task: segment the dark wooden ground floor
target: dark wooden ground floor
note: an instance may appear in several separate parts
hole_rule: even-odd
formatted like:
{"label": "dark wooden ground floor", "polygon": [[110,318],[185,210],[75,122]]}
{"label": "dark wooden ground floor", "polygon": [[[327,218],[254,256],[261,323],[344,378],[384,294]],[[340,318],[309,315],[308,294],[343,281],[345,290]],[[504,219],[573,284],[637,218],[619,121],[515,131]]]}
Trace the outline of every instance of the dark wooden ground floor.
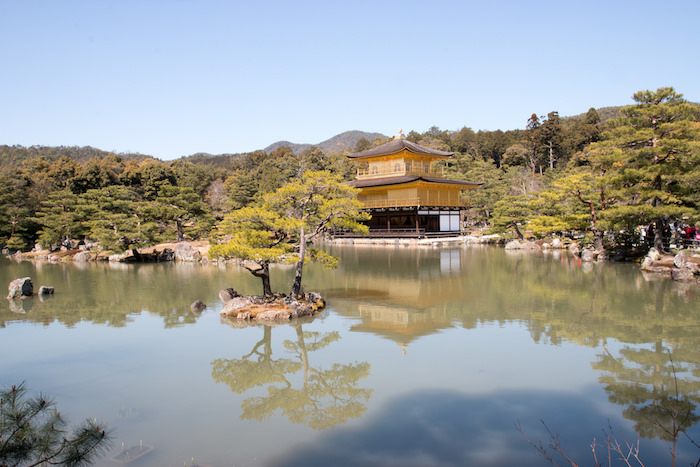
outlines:
{"label": "dark wooden ground floor", "polygon": [[[367,210],[373,217],[364,223],[369,227],[369,237],[399,237],[418,238],[439,236],[458,235],[461,229],[461,210],[446,208],[412,208],[394,208],[372,209]],[[350,232],[339,232],[333,235],[339,237],[358,236]]]}

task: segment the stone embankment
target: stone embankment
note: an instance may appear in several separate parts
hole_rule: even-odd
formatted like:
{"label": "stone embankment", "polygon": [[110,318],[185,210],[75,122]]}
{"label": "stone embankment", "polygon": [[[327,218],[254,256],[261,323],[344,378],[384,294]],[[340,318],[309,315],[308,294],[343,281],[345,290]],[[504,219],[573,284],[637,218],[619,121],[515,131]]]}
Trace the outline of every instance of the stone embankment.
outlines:
{"label": "stone embankment", "polygon": [[558,238],[547,238],[535,241],[513,240],[509,241],[505,246],[505,250],[519,250],[535,252],[539,251],[558,250],[567,250],[573,256],[580,258],[581,261],[588,263],[596,261],[604,261],[608,259],[607,251],[603,250],[599,250],[589,247],[582,248],[577,242],[570,242],[564,241]]}
{"label": "stone embankment", "polygon": [[567,244],[558,238],[547,238],[542,240],[530,241],[512,240],[506,243],[505,248],[507,250],[530,250],[535,251],[555,249],[567,249]]}
{"label": "stone embankment", "polygon": [[344,245],[374,245],[397,246],[451,246],[463,244],[499,244],[502,240],[502,236],[497,235],[459,235],[444,237],[422,238],[403,238],[399,237],[395,238],[367,237],[340,237],[327,240],[326,241],[333,244]]}
{"label": "stone embankment", "polygon": [[641,268],[644,271],[669,277],[677,281],[692,281],[700,283],[700,254],[689,251],[683,250],[674,255],[667,254],[663,254],[655,248],[651,248],[649,252],[642,262]]}
{"label": "stone embankment", "polygon": [[196,241],[186,242],[166,243],[142,249],[132,249],[120,254],[113,254],[102,252],[98,253],[91,250],[81,248],[69,249],[63,249],[52,252],[48,250],[35,249],[25,253],[17,253],[12,256],[18,259],[29,260],[42,260],[55,263],[71,261],[77,263],[82,263],[92,261],[107,261],[125,263],[152,262],[180,261],[185,262],[206,262],[210,243],[206,241]]}

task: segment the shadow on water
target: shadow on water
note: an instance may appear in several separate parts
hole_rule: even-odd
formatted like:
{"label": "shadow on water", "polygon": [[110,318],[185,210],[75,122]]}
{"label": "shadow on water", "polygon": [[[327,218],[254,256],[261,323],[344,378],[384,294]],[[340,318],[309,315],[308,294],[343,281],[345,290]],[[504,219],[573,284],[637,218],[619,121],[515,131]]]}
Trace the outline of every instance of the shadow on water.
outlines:
{"label": "shadow on water", "polygon": [[[593,459],[590,446],[594,439],[600,442],[604,439],[603,430],[608,428],[607,416],[592,405],[583,403],[577,395],[514,392],[480,397],[471,397],[452,392],[433,391],[415,393],[393,401],[361,428],[331,431],[311,445],[306,445],[270,464],[276,467],[314,466],[354,466],[377,467],[390,465],[413,466],[536,466],[549,465],[527,442],[515,426],[520,421],[524,433],[535,442],[548,443],[549,435],[538,416],[547,413],[546,425],[559,439],[566,453],[581,465],[593,465]],[[661,442],[641,441],[641,458],[649,465],[669,465],[670,457],[667,444]],[[700,458],[700,450],[685,442],[683,460],[677,459],[677,465],[685,465]],[[632,432],[612,426],[619,441],[637,442],[636,435]],[[598,451],[599,461],[608,455],[603,448]],[[557,457],[558,465],[568,465],[563,458]]]}

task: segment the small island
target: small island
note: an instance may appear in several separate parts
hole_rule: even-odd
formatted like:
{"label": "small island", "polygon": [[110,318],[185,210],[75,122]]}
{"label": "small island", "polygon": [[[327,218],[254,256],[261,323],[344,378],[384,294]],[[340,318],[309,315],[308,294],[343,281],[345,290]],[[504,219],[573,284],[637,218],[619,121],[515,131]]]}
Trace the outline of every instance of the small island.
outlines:
{"label": "small island", "polygon": [[[301,317],[315,315],[323,310],[326,302],[318,292],[311,292],[300,295],[297,299],[278,294],[272,297],[259,296],[235,296],[226,301],[220,313],[223,316],[244,320],[260,322],[269,321],[283,321]],[[226,293],[227,288],[219,294]]]}

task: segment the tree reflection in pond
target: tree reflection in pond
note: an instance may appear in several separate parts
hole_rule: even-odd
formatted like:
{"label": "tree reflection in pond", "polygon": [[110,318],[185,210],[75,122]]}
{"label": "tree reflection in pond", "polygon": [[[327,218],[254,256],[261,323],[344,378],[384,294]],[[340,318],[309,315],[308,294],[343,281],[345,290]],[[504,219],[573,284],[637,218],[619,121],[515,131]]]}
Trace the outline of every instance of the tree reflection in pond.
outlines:
{"label": "tree reflection in pond", "polygon": [[[639,436],[652,439],[656,437],[666,441],[676,441],[679,434],[700,421],[700,416],[694,413],[700,398],[700,383],[694,375],[698,372],[698,365],[693,363],[677,361],[676,352],[667,351],[661,342],[657,342],[652,349],[626,346],[620,350],[620,357],[616,358],[609,352],[599,356],[599,360],[593,363],[593,368],[605,372],[599,379],[603,384],[611,402],[624,406],[623,416],[635,423],[634,427]],[[682,355],[682,349],[678,349],[678,354]]]}
{"label": "tree reflection in pond", "polygon": [[[283,346],[291,358],[273,359],[272,344],[272,326],[263,325],[263,337],[248,354],[238,359],[218,359],[212,362],[212,376],[215,381],[227,384],[233,392],[241,394],[257,386],[266,386],[267,395],[243,400],[241,418],[262,421],[279,410],[293,423],[305,424],[314,429],[322,430],[346,423],[349,419],[359,417],[367,410],[364,404],[371,396],[373,390],[356,387],[360,379],[370,375],[370,364],[365,362],[346,364],[336,363],[327,369],[313,367],[309,360],[309,353],[323,348],[340,339],[339,332],[303,332],[301,321],[289,324],[296,330],[296,341],[284,340]],[[291,376],[300,372],[302,378],[301,387],[295,388]]]}

